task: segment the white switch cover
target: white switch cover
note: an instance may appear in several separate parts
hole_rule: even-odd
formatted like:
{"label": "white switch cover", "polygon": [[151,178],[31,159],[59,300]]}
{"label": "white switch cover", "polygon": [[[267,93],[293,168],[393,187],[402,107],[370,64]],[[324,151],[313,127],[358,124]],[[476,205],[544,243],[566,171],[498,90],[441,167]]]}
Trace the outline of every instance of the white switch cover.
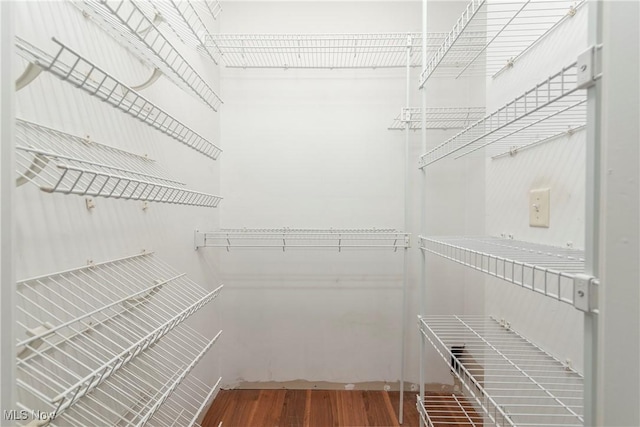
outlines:
{"label": "white switch cover", "polygon": [[530,224],[531,227],[542,227],[549,228],[550,208],[550,189],[546,189],[541,189],[531,190],[529,200]]}

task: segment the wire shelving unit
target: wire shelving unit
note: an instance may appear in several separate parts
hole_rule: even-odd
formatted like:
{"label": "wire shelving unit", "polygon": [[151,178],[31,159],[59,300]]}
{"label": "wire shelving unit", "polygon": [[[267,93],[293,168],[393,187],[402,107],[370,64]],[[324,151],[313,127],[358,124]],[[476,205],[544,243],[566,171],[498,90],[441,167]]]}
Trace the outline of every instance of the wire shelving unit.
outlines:
{"label": "wire shelving unit", "polygon": [[574,286],[576,275],[584,272],[584,251],[538,244],[498,237],[425,237],[419,236],[420,249],[426,251],[538,293],[559,301],[574,305]]}
{"label": "wire shelving unit", "polygon": [[449,366],[452,374],[459,380],[474,408],[479,408],[485,419],[483,425],[510,426],[583,426],[583,377],[579,374],[516,332],[506,323],[482,316],[419,316],[419,325],[421,333],[431,344]]}
{"label": "wire shelving unit", "polygon": [[148,421],[147,425],[151,427],[159,427],[192,426],[197,425],[197,419],[210,402],[212,397],[219,388],[222,379],[220,377],[212,389],[193,375],[190,375],[185,379],[155,415]]}
{"label": "wire shelving unit", "polygon": [[484,418],[479,414],[480,410],[469,401],[467,397],[460,393],[459,394],[443,395],[428,395],[422,401],[417,396],[417,406],[418,412],[422,420],[427,427],[437,427],[462,426],[479,427],[484,425]]}
{"label": "wire shelving unit", "polygon": [[195,248],[206,247],[223,247],[228,251],[234,248],[279,248],[283,250],[299,248],[334,248],[339,250],[346,249],[404,249],[410,247],[410,234],[390,229],[285,229],[224,229],[217,231],[203,232],[195,230]]}
{"label": "wire shelving unit", "polygon": [[434,55],[430,57],[426,68],[420,75],[420,87],[432,76],[440,75],[458,77],[469,75],[486,74],[494,76],[506,69],[514,66],[518,59],[541,39],[564,21],[575,15],[586,1],[564,0],[471,0]]}
{"label": "wire shelving unit", "polygon": [[[153,19],[146,15],[136,2],[129,0],[83,0],[83,10],[91,16],[95,22],[115,39],[154,68],[159,70],[177,85],[210,107],[213,111],[217,111],[223,100],[219,96],[171,43],[159,29]],[[195,20],[191,19],[191,25],[195,25]],[[177,7],[178,11],[186,10]],[[193,13],[199,22],[199,17]]]}
{"label": "wire shelving unit", "polygon": [[421,168],[448,157],[458,158],[475,152],[491,145],[497,150],[517,151],[518,147],[523,147],[573,132],[584,127],[586,122],[587,102],[586,90],[577,88],[577,63],[573,62],[534,87],[421,156],[419,164]]}
{"label": "wire shelving unit", "polygon": [[25,59],[46,71],[99,99],[171,137],[204,155],[215,160],[223,150],[218,147],[179,121],[147,99],[71,49],[54,38],[53,40],[59,47],[58,52],[53,56],[16,36],[16,52]]}
{"label": "wire shelving unit", "polygon": [[[421,63],[422,33],[380,33],[358,34],[354,33],[340,34],[324,33],[326,34],[211,34],[207,36],[207,45],[215,47],[220,54],[222,62],[229,68],[298,68],[321,69],[360,68],[406,68],[407,47],[410,47],[411,59],[411,67],[418,67]],[[434,52],[445,37],[445,33],[429,33],[427,44],[429,52]]]}
{"label": "wire shelving unit", "polygon": [[83,195],[98,197],[127,199],[207,207],[216,207],[221,200],[219,196],[188,190],[183,183],[173,180],[151,159],[101,144],[88,139],[72,135],[26,121],[18,119],[16,123],[16,161],[18,177],[17,184],[32,182],[44,192]]}
{"label": "wire shelving unit", "polygon": [[[218,63],[216,58],[219,54],[214,53],[206,43],[206,37],[210,32],[207,28],[201,17],[205,13],[212,11],[220,11],[220,6],[219,2],[207,2],[184,0],[157,0],[152,2],[146,1],[137,1],[136,4],[147,16],[160,16],[161,22],[165,22],[180,39],[186,45],[194,47],[205,54],[217,65]],[[217,18],[217,12],[214,16],[212,12],[213,19]],[[153,14],[146,9],[152,8]],[[208,5],[205,3],[216,3],[212,5]]]}
{"label": "wire shelving unit", "polygon": [[[463,129],[469,126],[484,117],[485,111],[484,107],[441,107],[439,108],[428,108],[425,113],[426,117],[426,129]],[[394,119],[388,130],[406,130],[406,124],[408,121],[410,130],[416,131],[421,129],[423,116],[421,108],[403,108],[401,112]]]}
{"label": "wire shelving unit", "polygon": [[18,388],[22,391],[22,405],[26,408],[35,400],[37,408],[46,407],[54,421],[64,425],[115,425],[120,422],[134,425],[150,418],[215,341],[204,338],[183,324],[187,318],[217,297],[223,286],[208,292],[160,260],[151,252],[20,281],[17,285],[16,323],[18,327],[16,348]]}

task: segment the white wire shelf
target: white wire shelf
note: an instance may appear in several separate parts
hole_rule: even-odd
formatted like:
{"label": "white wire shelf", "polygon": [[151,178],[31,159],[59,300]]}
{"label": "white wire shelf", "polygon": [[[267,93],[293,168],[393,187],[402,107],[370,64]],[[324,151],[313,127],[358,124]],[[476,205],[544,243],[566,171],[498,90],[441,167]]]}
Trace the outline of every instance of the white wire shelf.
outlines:
{"label": "white wire shelf", "polygon": [[585,2],[572,0],[471,0],[462,14],[435,53],[430,58],[420,77],[420,88],[432,76],[441,75],[459,77],[466,75],[486,74],[495,76],[505,69],[512,67],[524,53],[565,20],[571,18]]}
{"label": "white wire shelf", "polygon": [[224,247],[228,251],[233,248],[279,248],[283,250],[299,248],[335,248],[339,250],[346,249],[378,249],[391,248],[395,251],[399,248],[410,248],[410,234],[389,229],[286,229],[225,229],[207,232],[195,231],[195,248],[206,247]]}
{"label": "white wire shelf", "polygon": [[170,179],[153,160],[95,142],[86,138],[81,138],[30,122],[16,119],[16,161],[19,184],[30,181],[43,191],[99,197],[127,199],[205,207],[217,207],[222,198],[218,196],[188,190],[183,183]]}
{"label": "white wire shelf", "polygon": [[419,316],[419,325],[421,333],[432,345],[449,366],[452,374],[460,380],[461,384],[469,395],[468,400],[484,414],[485,424],[500,426],[583,426],[583,377],[537,346],[511,329],[508,324],[502,324],[494,319],[481,316]]}
{"label": "white wire shelf", "polygon": [[202,412],[208,405],[219,388],[222,378],[220,378],[212,388],[193,376],[189,375],[180,385],[155,415],[150,419],[146,425],[152,427],[172,427],[179,426],[190,427],[196,425],[196,422]]}
{"label": "white wire shelf", "polygon": [[222,151],[221,149],[164,111],[147,99],[74,51],[55,39],[52,40],[59,46],[58,52],[52,56],[20,38],[16,36],[16,52],[26,60],[79,88],[131,116],[139,120],[210,158],[215,160]]}
{"label": "white wire shelf", "polygon": [[584,272],[584,251],[537,244],[498,237],[426,237],[419,236],[420,249],[450,260],[562,302],[575,305],[574,282],[576,275]]}
{"label": "white wire shelf", "polygon": [[[207,56],[217,65],[217,55],[206,43],[205,38],[210,33],[202,19],[203,13],[210,13],[215,20],[220,10],[220,6],[219,2],[211,2],[180,0],[156,0],[152,2],[148,1],[136,1],[137,6],[148,16],[161,16],[161,22],[165,22],[178,37],[185,44],[196,48]],[[147,8],[153,8],[153,13],[148,12]],[[213,11],[218,11],[214,15]]]}
{"label": "white wire shelf", "polygon": [[38,277],[18,282],[16,315],[17,333],[17,360],[18,382],[21,388],[51,405],[55,417],[73,407],[85,398],[91,401],[103,384],[155,347],[158,342],[162,342],[190,316],[217,297],[223,286],[208,292],[155,257],[153,253],[143,254]]}
{"label": "white wire shelf", "polygon": [[469,426],[474,427],[480,427],[484,425],[484,418],[478,413],[478,409],[463,395],[455,394],[449,395],[428,395],[422,400],[417,395],[417,407],[419,415],[427,427]]}
{"label": "white wire shelf", "polygon": [[[422,33],[389,33],[353,34],[328,33],[326,34],[211,34],[206,37],[207,45],[215,47],[220,54],[222,62],[229,68],[307,68],[315,69],[364,68],[394,68],[407,66],[407,47],[410,39],[411,53],[410,66],[416,67],[421,65]],[[433,52],[439,46],[445,35],[444,33],[428,33],[427,50]]]}
{"label": "white wire shelf", "polygon": [[[116,40],[128,47],[135,54],[168,77],[178,86],[198,99],[215,111],[222,104],[222,100],[219,96],[162,33],[158,28],[153,20],[146,15],[136,2],[129,0],[83,0],[83,10],[91,16],[95,22]],[[195,24],[195,20],[191,19],[191,24]],[[179,7],[177,10],[186,10]],[[194,16],[199,20],[194,11]]]}
{"label": "white wire shelf", "polygon": [[577,66],[575,62],[535,86],[499,109],[478,121],[421,156],[419,164],[421,168],[425,167],[445,158],[453,156],[457,159],[491,145],[497,150],[516,150],[520,147],[546,140],[562,134],[570,134],[586,124],[586,89],[577,89]]}
{"label": "white wire shelf", "polygon": [[[426,109],[426,129],[463,129],[469,126],[484,117],[485,111],[483,107],[442,107],[438,108],[430,108]],[[421,108],[403,108],[390,125],[388,130],[406,130],[406,124],[408,121],[410,130],[416,131],[422,129],[422,124],[423,116]]]}

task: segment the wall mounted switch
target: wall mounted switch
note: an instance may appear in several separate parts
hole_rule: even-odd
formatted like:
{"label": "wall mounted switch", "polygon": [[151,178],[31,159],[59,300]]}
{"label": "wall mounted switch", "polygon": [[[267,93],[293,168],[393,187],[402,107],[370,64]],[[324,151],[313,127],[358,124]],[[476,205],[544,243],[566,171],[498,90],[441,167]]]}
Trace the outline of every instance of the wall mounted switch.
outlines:
{"label": "wall mounted switch", "polygon": [[537,189],[530,191],[529,203],[530,223],[530,227],[549,227],[550,209],[550,189]]}

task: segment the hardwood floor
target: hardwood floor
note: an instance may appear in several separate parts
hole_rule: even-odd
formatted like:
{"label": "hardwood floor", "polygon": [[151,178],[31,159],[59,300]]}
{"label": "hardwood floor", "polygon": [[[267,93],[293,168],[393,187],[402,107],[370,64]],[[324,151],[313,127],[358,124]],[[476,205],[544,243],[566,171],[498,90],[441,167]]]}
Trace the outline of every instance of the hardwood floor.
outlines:
{"label": "hardwood floor", "polygon": [[[352,391],[336,390],[293,390],[278,389],[274,390],[221,390],[212,404],[202,423],[202,427],[217,427],[222,420],[222,427],[387,427],[398,426],[397,415],[399,400],[399,392],[370,391],[356,390]],[[404,403],[404,427],[419,427],[419,417],[415,407],[415,393],[406,392]]]}

